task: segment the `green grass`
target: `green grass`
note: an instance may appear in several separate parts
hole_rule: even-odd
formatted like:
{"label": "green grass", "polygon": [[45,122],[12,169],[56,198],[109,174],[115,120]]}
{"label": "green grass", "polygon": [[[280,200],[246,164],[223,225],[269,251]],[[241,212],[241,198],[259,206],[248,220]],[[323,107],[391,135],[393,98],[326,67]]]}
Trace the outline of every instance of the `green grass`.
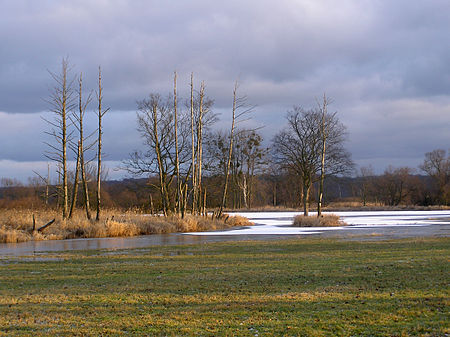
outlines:
{"label": "green grass", "polygon": [[97,336],[101,335],[154,336],[167,335],[226,336],[444,336],[449,333],[449,238],[373,242],[343,242],[319,239],[302,239],[262,242],[216,243],[212,244],[147,248],[133,250],[72,252],[44,255],[48,260],[17,258],[0,260],[0,336]]}

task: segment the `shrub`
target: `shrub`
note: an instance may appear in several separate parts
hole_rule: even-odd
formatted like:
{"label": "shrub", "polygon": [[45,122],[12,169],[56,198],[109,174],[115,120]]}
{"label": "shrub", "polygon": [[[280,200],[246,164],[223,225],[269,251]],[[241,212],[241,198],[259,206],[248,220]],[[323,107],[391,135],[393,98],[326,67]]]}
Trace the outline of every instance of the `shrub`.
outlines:
{"label": "shrub", "polygon": [[231,216],[227,218],[226,222],[228,226],[227,227],[246,226],[252,225],[252,223],[250,223],[248,219],[242,216],[240,216],[234,215],[236,216]]}
{"label": "shrub", "polygon": [[348,225],[344,222],[339,220],[339,216],[332,214],[324,214],[319,217],[315,216],[310,216],[298,215],[294,217],[293,225],[291,226],[298,227],[330,227],[343,226]]}

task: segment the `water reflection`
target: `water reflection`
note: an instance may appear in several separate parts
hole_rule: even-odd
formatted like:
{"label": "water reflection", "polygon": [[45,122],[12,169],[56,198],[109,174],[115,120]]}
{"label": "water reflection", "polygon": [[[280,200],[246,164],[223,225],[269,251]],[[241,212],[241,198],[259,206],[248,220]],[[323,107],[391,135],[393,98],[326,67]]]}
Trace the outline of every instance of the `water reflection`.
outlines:
{"label": "water reflection", "polygon": [[18,243],[0,243],[0,256],[18,256],[40,254],[44,252],[83,250],[114,249],[122,249],[141,248],[150,246],[154,246],[194,244],[200,244],[213,242],[232,241],[255,240],[270,240],[282,238],[286,236],[260,235],[223,236],[220,235],[207,237],[201,236],[177,234],[165,234],[163,235],[151,235],[134,237],[112,238],[99,238],[77,239],[63,240],[41,241],[33,241]]}

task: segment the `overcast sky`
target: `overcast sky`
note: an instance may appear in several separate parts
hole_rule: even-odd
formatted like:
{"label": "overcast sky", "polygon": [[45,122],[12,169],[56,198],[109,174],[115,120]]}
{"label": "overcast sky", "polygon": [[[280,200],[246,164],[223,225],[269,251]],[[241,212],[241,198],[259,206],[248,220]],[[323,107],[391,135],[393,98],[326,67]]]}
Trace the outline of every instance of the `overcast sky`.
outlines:
{"label": "overcast sky", "polygon": [[[0,2],[0,176],[24,180],[33,174],[33,170],[46,173],[45,142],[49,140],[43,132],[49,129],[41,117],[51,118],[46,100],[53,83],[48,71],[59,72],[62,58],[68,56],[74,75],[83,71],[86,86],[94,90],[98,65],[103,68],[104,103],[112,109],[105,117],[104,141],[111,178],[120,178],[123,174],[112,169],[132,151],[142,147],[136,128],[136,101],[155,91],[164,94],[171,90],[173,71],[178,71],[180,95],[187,95],[190,72],[194,72],[196,83],[205,80],[207,93],[215,101],[215,109],[222,115],[217,127],[228,127],[233,83],[239,77],[241,89],[257,107],[253,115],[254,125],[265,126],[261,131],[269,144],[272,136],[284,126],[286,113],[294,104],[310,108],[324,92],[333,99],[332,108],[349,130],[348,148],[357,164],[373,166],[377,172],[382,172],[387,165],[416,167],[423,161],[424,153],[439,148],[448,149],[450,145],[450,0],[339,0],[218,1],[204,0],[179,1],[174,0],[146,1],[132,0],[63,1],[5,0]],[[91,114],[87,126],[95,129],[95,116]]]}

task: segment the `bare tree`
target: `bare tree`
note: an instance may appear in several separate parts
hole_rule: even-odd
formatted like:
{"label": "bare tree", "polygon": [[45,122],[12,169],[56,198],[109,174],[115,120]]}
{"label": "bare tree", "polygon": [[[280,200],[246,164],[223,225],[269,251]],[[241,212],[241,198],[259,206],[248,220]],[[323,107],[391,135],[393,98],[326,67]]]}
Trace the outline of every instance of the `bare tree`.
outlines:
{"label": "bare tree", "polygon": [[437,186],[438,192],[438,202],[443,205],[447,205],[449,203],[450,189],[450,152],[446,157],[446,151],[442,149],[437,149],[432,151],[425,154],[425,158],[423,163],[419,167],[422,171],[426,172],[429,176],[433,178]]}
{"label": "bare tree", "polygon": [[[177,104],[177,74],[175,70],[174,75],[174,126],[175,148],[175,159],[176,181],[177,197],[176,201],[176,205],[177,213],[180,214],[184,208],[183,201],[185,200],[182,196],[181,186],[180,171],[179,158],[178,135],[178,127]],[[182,215],[184,217],[184,211]]]}
{"label": "bare tree", "polygon": [[192,170],[192,214],[195,214],[196,210],[197,200],[197,186],[195,164],[195,139],[194,126],[195,122],[194,113],[194,90],[193,77],[193,73],[191,73],[190,90],[190,110],[191,132],[191,156],[192,164],[191,162]]}
{"label": "bare tree", "polygon": [[255,182],[255,173],[263,167],[266,163],[266,157],[268,153],[268,149],[262,147],[262,137],[258,134],[256,130],[247,129],[236,130],[234,145],[235,145],[232,163],[232,167],[233,179],[240,192],[239,201],[239,208],[241,203],[240,200],[242,199],[245,208],[251,208]]}
{"label": "bare tree", "polygon": [[361,197],[363,202],[363,206],[366,206],[369,194],[370,191],[372,186],[373,180],[375,175],[372,167],[370,166],[363,166],[365,167],[360,167],[360,171],[359,176],[361,181],[360,182],[360,189],[359,187]]}
{"label": "bare tree", "polygon": [[68,186],[67,149],[71,134],[68,128],[68,117],[69,113],[74,107],[72,86],[73,80],[69,79],[69,66],[67,58],[63,58],[61,72],[58,74],[49,72],[56,84],[51,92],[50,97],[47,101],[51,107],[51,111],[55,114],[54,120],[49,120],[43,119],[51,126],[52,130],[46,133],[54,138],[56,144],[44,143],[51,149],[45,153],[46,157],[58,163],[58,173],[62,178],[61,192],[62,196],[62,216],[65,220],[68,215]]}
{"label": "bare tree", "polygon": [[205,85],[202,80],[200,88],[198,99],[198,110],[196,124],[196,137],[197,141],[196,148],[196,163],[194,167],[194,173],[196,176],[196,186],[197,190],[196,193],[198,197],[198,203],[195,207],[201,214],[202,208],[202,176],[203,154],[203,138],[204,118],[205,112],[204,108],[205,92]]}
{"label": "bare tree", "polygon": [[77,150],[76,163],[76,167],[74,177],[74,181],[72,191],[72,195],[70,208],[68,217],[69,219],[72,217],[74,208],[76,207],[77,198],[79,181],[78,176],[79,176],[80,164],[80,142],[78,142]]}
{"label": "bare tree", "polygon": [[192,179],[192,213],[194,214],[201,213],[203,208],[202,203],[204,199],[204,194],[202,198],[202,172],[204,164],[203,163],[203,143],[206,141],[204,135],[212,124],[216,122],[217,118],[217,115],[213,113],[212,108],[214,101],[205,95],[205,83],[201,82],[200,89],[194,96],[193,76],[191,73],[191,92],[189,106],[190,110],[191,142]]}
{"label": "bare tree", "polygon": [[153,185],[159,189],[161,198],[162,207],[164,215],[175,211],[183,216],[185,212],[188,198],[188,182],[192,178],[192,213],[202,212],[204,200],[204,193],[200,195],[202,178],[204,133],[216,119],[211,109],[213,101],[206,96],[203,82],[198,93],[194,93],[193,82],[193,75],[191,75],[191,94],[190,100],[186,102],[186,109],[179,109],[175,73],[174,80],[174,94],[163,98],[158,94],[150,94],[148,98],[138,102],[138,130],[144,140],[148,150],[144,153],[135,151],[129,160],[124,163],[127,170],[134,175],[147,174],[157,174],[159,183]]}
{"label": "bare tree", "polygon": [[97,204],[96,221],[100,221],[101,203],[101,188],[102,162],[101,164],[102,156],[102,136],[103,132],[102,125],[102,119],[109,109],[109,108],[103,110],[102,103],[103,96],[102,91],[102,82],[101,69],[99,66],[98,79],[98,93],[97,91],[98,109],[97,113],[98,119],[98,136],[97,143],[98,147],[97,156],[97,189],[96,194]]}
{"label": "bare tree", "polygon": [[[138,110],[137,114],[138,122],[138,129],[148,149],[145,153],[134,152],[125,164],[126,169],[131,173],[136,174],[158,174],[158,183],[157,188],[159,189],[162,203],[162,208],[165,215],[175,210],[172,206],[171,188],[170,187],[176,175],[174,152],[175,142],[173,104],[171,95],[164,100],[159,94],[150,94],[149,98],[138,102]],[[186,130],[183,128],[179,128],[179,154],[182,154],[187,144]],[[179,156],[180,165],[184,163],[187,156]],[[186,125],[184,117],[180,122],[179,127]]]}
{"label": "bare tree", "polygon": [[[325,170],[325,157],[326,153],[327,141],[329,135],[330,129],[329,131],[330,126],[328,122],[326,126],[325,120],[327,117],[327,113],[328,105],[330,104],[330,100],[326,96],[324,92],[323,98],[323,102],[318,104],[318,108],[321,114],[320,129],[319,127],[320,133],[321,143],[320,160],[321,158],[320,165],[320,169],[319,190],[318,195],[317,216],[320,218],[322,210],[322,204],[324,184]],[[335,117],[335,115],[331,117]]]}
{"label": "bare tree", "polygon": [[383,200],[384,204],[390,206],[396,206],[406,202],[413,189],[415,183],[412,179],[412,175],[413,171],[411,168],[407,167],[394,168],[393,166],[389,165],[384,172],[384,174],[377,179],[376,186],[378,193],[380,199]]}
{"label": "bare tree", "polygon": [[[288,126],[274,137],[273,142],[274,157],[279,165],[288,171],[293,172],[301,178],[302,184],[302,194],[304,215],[309,215],[309,201],[312,184],[320,179],[321,163],[321,156],[323,149],[321,129],[322,117],[321,111],[316,109],[306,110],[295,105],[293,110],[289,112],[287,116]],[[324,120],[324,129],[328,131],[327,140],[327,150],[325,154],[324,165],[324,177],[331,175],[343,174],[350,171],[353,167],[349,152],[344,149],[344,142],[346,138],[346,130],[343,124],[339,122],[335,114],[330,114],[326,113]]]}
{"label": "bare tree", "polygon": [[229,140],[228,157],[225,169],[225,178],[221,204],[218,212],[218,216],[221,216],[226,205],[226,201],[229,179],[233,150],[234,133],[235,131],[236,125],[245,120],[249,113],[253,111],[254,106],[248,105],[247,96],[238,96],[238,89],[239,85],[237,80],[233,90],[232,119],[230,131]]}
{"label": "bare tree", "polygon": [[[90,209],[90,205],[88,187],[88,180],[86,170],[86,166],[90,163],[85,161],[85,154],[89,149],[95,145],[95,142],[92,142],[85,147],[85,143],[93,134],[93,133],[85,137],[84,130],[84,116],[88,105],[91,101],[91,94],[88,95],[85,101],[83,101],[82,94],[83,89],[82,82],[82,75],[81,73],[78,82],[78,112],[72,115],[73,123],[79,134],[78,142],[77,147],[77,169],[80,173],[83,193],[84,201],[84,205],[86,213],[87,218],[91,219]],[[78,176],[79,175],[75,174],[76,185],[73,186],[78,186]],[[75,199],[77,194],[75,190],[74,199]],[[75,200],[71,203],[73,204]]]}

